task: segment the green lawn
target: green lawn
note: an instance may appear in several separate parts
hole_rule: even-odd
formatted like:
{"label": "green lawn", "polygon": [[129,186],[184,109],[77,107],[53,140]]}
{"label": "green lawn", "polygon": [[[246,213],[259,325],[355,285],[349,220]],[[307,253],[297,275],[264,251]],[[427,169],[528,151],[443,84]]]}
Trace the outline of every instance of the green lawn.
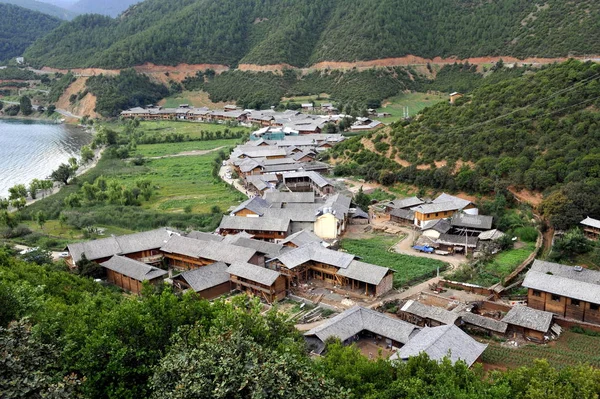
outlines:
{"label": "green lawn", "polygon": [[506,367],[513,368],[531,365],[532,360],[537,359],[546,359],[554,367],[561,368],[565,366],[579,365],[581,363],[591,364],[594,367],[600,367],[600,337],[594,337],[576,333],[569,331],[565,331],[558,340],[549,345],[541,345],[531,344],[516,348],[505,347],[496,342],[489,342],[489,347],[483,352],[482,361],[486,364],[501,367]]}
{"label": "green lawn", "polygon": [[135,152],[131,153],[132,157],[139,155],[146,157],[156,157],[177,154],[184,152],[198,150],[211,150],[223,147],[232,147],[239,143],[241,139],[223,139],[219,140],[199,141],[194,141],[171,143],[149,144],[138,144]]}
{"label": "green lawn", "polygon": [[376,236],[368,239],[343,239],[341,243],[341,247],[348,252],[360,256],[362,261],[390,268],[396,271],[394,275],[394,286],[395,288],[411,284],[428,278],[434,276],[438,267],[442,270],[448,265],[444,262],[437,260],[394,253],[388,250],[399,241],[399,237],[393,236]]}
{"label": "green lawn", "polygon": [[319,107],[323,103],[330,103],[331,101],[328,94],[323,93],[319,95],[303,96],[286,97],[282,99],[281,103],[293,102],[298,104],[307,103],[314,103],[315,107]]}
{"label": "green lawn", "polygon": [[444,95],[421,93],[404,93],[397,96],[384,100],[382,104],[383,106],[376,111],[390,113],[391,117],[381,118],[376,118],[385,123],[395,122],[403,117],[404,107],[408,105],[409,111],[409,116],[415,116],[425,108],[440,102],[448,100],[448,97]]}

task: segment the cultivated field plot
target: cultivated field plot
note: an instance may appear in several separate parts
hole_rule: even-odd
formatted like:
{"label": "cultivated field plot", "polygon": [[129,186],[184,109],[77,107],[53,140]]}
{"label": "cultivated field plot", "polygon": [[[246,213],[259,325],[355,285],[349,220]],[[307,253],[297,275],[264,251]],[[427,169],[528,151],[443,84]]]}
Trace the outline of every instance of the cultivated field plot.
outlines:
{"label": "cultivated field plot", "polygon": [[516,348],[505,347],[496,342],[490,342],[488,347],[483,354],[482,360],[486,365],[502,368],[512,368],[524,366],[531,366],[534,359],[546,359],[553,366],[558,368],[583,363],[589,364],[595,367],[600,367],[600,337],[594,337],[576,333],[569,331],[565,331],[560,337],[558,341],[554,341],[547,345],[541,345],[531,344]]}
{"label": "cultivated field plot", "polygon": [[132,157],[139,155],[145,157],[158,157],[179,154],[192,151],[205,151],[214,150],[219,148],[232,147],[238,144],[240,140],[238,139],[220,139],[222,140],[198,141],[194,141],[171,143],[149,144],[138,144],[135,152],[130,153]]}
{"label": "cultivated field plot", "polygon": [[394,275],[394,286],[395,288],[410,284],[434,276],[438,267],[442,270],[448,265],[438,260],[412,256],[390,252],[389,249],[397,242],[399,238],[394,236],[374,236],[373,238],[363,239],[344,239],[341,243],[341,247],[348,252],[360,256],[362,261],[390,268],[396,271]]}
{"label": "cultivated field plot", "polygon": [[448,97],[444,95],[421,93],[406,93],[384,100],[381,108],[376,111],[380,113],[386,112],[392,115],[390,117],[380,118],[376,119],[386,123],[390,123],[398,120],[402,118],[404,114],[404,107],[408,106],[409,112],[409,116],[413,116],[417,114],[427,107],[443,101],[447,101]]}
{"label": "cultivated field plot", "polygon": [[207,123],[199,122],[173,121],[142,121],[138,130],[142,131],[149,134],[158,134],[162,135],[175,134],[181,134],[185,136],[189,136],[191,139],[200,138],[202,137],[202,132],[210,132],[215,134],[215,139],[220,139],[217,132],[220,132],[225,135],[226,131],[249,133],[251,129],[244,127],[230,127],[224,124]]}

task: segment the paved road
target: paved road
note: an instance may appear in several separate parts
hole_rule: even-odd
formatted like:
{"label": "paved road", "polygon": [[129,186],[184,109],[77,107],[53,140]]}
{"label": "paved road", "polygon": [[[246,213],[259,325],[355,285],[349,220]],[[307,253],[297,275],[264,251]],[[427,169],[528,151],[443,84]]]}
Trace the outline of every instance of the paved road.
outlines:
{"label": "paved road", "polygon": [[[51,255],[54,261],[57,261],[62,258],[61,257],[62,252],[51,252]],[[26,246],[17,244],[13,246],[15,247],[14,248],[20,251],[32,249],[33,248]]]}

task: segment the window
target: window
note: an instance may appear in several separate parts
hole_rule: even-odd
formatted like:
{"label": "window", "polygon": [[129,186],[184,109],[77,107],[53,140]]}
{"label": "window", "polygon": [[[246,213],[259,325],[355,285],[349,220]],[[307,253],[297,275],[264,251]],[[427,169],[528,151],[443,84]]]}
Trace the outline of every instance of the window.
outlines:
{"label": "window", "polygon": [[553,301],[555,301],[559,302],[561,299],[562,298],[558,295],[554,295],[554,293],[551,297],[552,302]]}
{"label": "window", "polygon": [[435,213],[435,216],[438,217],[439,215],[439,213]]}
{"label": "window", "polygon": [[541,297],[541,292],[536,290],[533,290],[532,295],[537,297]]}
{"label": "window", "polygon": [[576,306],[580,306],[580,301],[575,299],[571,299],[571,305]]}
{"label": "window", "polygon": [[590,310],[598,311],[597,310],[599,309],[600,305],[591,303],[590,306]]}

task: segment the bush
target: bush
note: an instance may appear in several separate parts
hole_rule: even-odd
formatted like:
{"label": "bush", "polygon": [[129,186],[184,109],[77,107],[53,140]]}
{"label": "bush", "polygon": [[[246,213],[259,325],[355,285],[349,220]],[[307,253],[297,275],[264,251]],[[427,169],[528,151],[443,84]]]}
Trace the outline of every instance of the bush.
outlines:
{"label": "bush", "polygon": [[529,227],[520,227],[515,229],[513,234],[523,241],[528,242],[534,242],[537,240],[538,234],[538,230],[533,227],[527,226]]}

